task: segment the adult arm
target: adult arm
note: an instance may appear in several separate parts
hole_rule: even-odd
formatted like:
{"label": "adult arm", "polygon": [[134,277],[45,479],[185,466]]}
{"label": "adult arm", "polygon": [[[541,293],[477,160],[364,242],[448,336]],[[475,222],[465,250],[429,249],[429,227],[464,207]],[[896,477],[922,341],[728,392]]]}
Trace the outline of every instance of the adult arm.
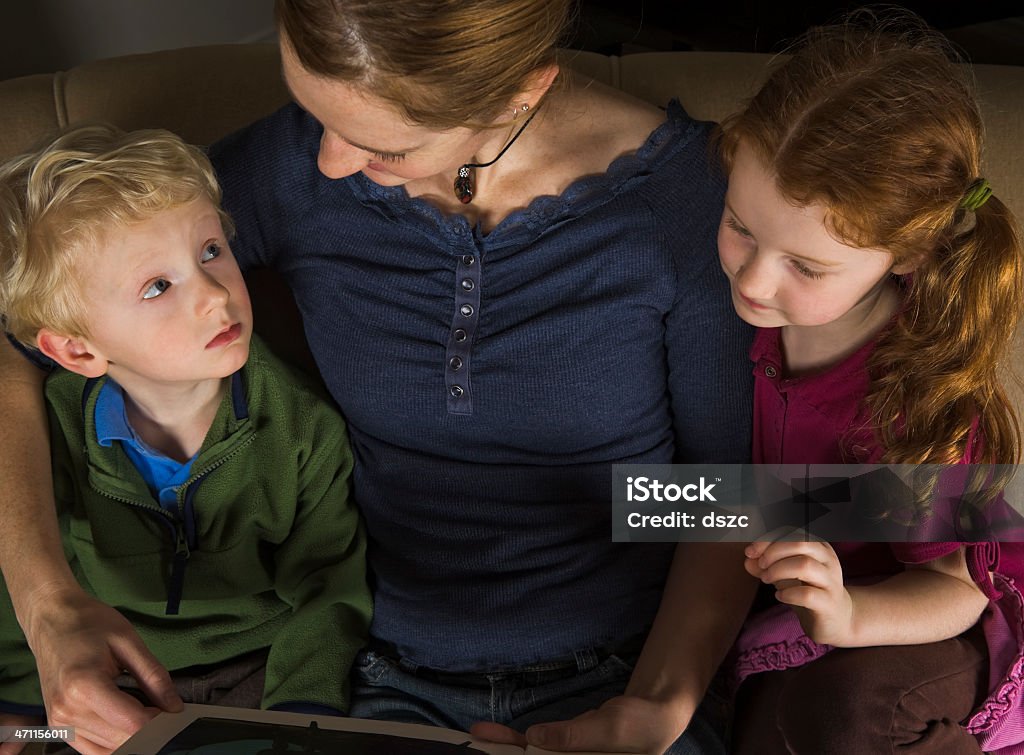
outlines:
{"label": "adult arm", "polygon": [[[751,367],[747,356],[753,333],[734,313],[728,283],[718,264],[716,236],[725,185],[721,176],[709,174],[710,160],[702,136],[680,154],[669,177],[674,194],[652,194],[651,207],[665,233],[664,248],[673,250],[678,292],[665,322],[668,382],[678,463],[741,463],[749,460],[752,407]],[[744,572],[743,543],[683,543],[678,546],[655,621],[624,695],[570,722],[541,725],[527,731],[527,741],[550,749],[662,753],[685,730],[740,628],[752,601],[757,583]]]}
{"label": "adult arm", "polygon": [[707,688],[743,622],[755,592],[756,582],[743,571],[743,543],[686,543],[677,547],[659,611],[624,694],[572,720],[531,726],[523,735],[499,724],[481,723],[471,728],[472,733],[488,740],[524,746],[529,744],[555,751],[586,751],[628,753],[663,753],[684,732],[706,693]]}
{"label": "adult arm", "polygon": [[0,375],[4,375],[5,390],[0,393],[0,517],[5,531],[0,540],[0,564],[18,620],[35,655],[50,726],[76,726],[76,749],[87,754],[110,752],[157,713],[117,689],[112,680],[127,668],[150,698],[169,711],[179,709],[181,704],[166,673],[121,614],[84,593],[67,565],[59,533],[53,499],[48,430],[42,387],[44,374],[14,349],[5,338],[0,338]]}
{"label": "adult arm", "polygon": [[757,584],[743,570],[743,543],[688,543],[678,546],[657,617],[624,694],[571,721],[533,726],[525,732],[528,743],[553,750],[662,753],[684,732],[741,625],[752,600]]}
{"label": "adult arm", "polygon": [[[735,315],[726,279],[717,261],[716,231],[722,208],[723,180],[708,174],[709,160],[702,137],[680,154],[666,185],[651,193],[652,222],[665,230],[664,247],[673,251],[677,277],[677,295],[665,324],[668,379],[673,418],[677,463],[741,463],[749,460],[752,407],[751,367],[747,355],[753,333]],[[528,742],[551,750],[661,753],[686,729],[717,669],[738,632],[754,595],[756,584],[743,570],[743,543],[685,543],[678,546],[659,610],[625,693],[570,721],[538,725],[527,730],[525,738],[496,725],[477,725],[472,732],[489,739],[520,744]]]}
{"label": "adult arm", "polygon": [[4,390],[0,392],[0,479],[0,517],[5,523],[4,534],[0,541],[0,564],[19,618],[24,623],[33,620],[33,607],[46,606],[46,596],[52,589],[73,583],[74,579],[65,561],[57,525],[51,478],[49,444],[43,389],[45,374],[16,351],[4,336],[0,341],[0,373],[4,378]]}

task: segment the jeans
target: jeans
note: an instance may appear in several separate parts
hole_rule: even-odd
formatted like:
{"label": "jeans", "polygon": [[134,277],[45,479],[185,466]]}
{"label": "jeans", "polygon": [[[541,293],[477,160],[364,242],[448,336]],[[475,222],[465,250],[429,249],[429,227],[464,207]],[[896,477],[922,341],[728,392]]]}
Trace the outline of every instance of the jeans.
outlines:
{"label": "jeans", "polygon": [[[419,668],[371,650],[365,650],[357,657],[352,675],[353,687],[350,714],[354,717],[434,725],[464,731],[477,722],[488,721],[501,723],[521,731],[536,723],[566,720],[598,707],[605,701],[622,693],[632,673],[635,657],[612,655],[603,657],[593,650],[578,651],[569,663],[540,664],[509,671],[475,674],[446,673]],[[723,740],[725,704],[710,694],[695,714],[687,730],[667,751],[668,755],[723,755],[727,752]]]}

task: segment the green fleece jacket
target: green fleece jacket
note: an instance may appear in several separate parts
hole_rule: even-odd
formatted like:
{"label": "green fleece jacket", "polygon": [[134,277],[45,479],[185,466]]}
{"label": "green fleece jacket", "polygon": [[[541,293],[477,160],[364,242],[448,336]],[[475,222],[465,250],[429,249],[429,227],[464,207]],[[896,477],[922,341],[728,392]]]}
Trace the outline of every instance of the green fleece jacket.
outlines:
{"label": "green fleece jacket", "polygon": [[[269,648],[263,707],[306,702],[347,712],[350,665],[370,630],[371,600],[366,578],[364,529],[350,495],[352,457],[342,419],[310,386],[254,338],[246,366],[233,378],[186,482],[179,491],[177,515],[161,508],[118,442],[104,448],[96,442],[95,405],[101,383],[61,370],[47,380],[55,491],[66,556],[78,580],[89,592],[123,612],[158,659],[172,671],[200,664],[216,664],[255,650]],[[0,597],[0,701],[20,707],[42,703],[34,661],[16,621],[5,588]]]}

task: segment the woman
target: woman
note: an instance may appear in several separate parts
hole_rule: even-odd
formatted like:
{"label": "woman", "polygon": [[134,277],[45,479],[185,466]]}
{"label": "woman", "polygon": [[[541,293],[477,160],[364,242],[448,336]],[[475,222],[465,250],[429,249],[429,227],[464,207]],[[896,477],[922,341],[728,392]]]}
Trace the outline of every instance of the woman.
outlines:
{"label": "woman", "polygon": [[[611,543],[609,494],[611,463],[742,462],[749,447],[748,331],[735,323],[713,245],[723,185],[709,174],[704,130],[675,106],[665,113],[559,69],[553,53],[571,13],[570,0],[491,0],[392,2],[281,0],[277,3],[284,76],[297,102],[221,143],[212,151],[238,231],[235,252],[242,267],[273,265],[293,288],[321,374],[348,419],[356,455],[355,494],[368,522],[376,597],[373,641],[353,679],[353,714],[468,728],[483,736],[522,743],[525,728],[529,741],[549,748],[659,752],[720,751],[699,702],[743,615],[752,583],[742,572],[738,546],[704,545],[671,546]],[[108,680],[127,667],[165,708],[176,705],[164,679],[118,616],[80,595],[61,565],[46,489],[28,482],[45,477],[34,386],[7,395],[3,500],[9,529],[0,556],[23,625],[37,655],[52,722],[72,723],[96,753],[118,742],[152,715],[118,695]],[[9,355],[8,375],[31,370]]]}

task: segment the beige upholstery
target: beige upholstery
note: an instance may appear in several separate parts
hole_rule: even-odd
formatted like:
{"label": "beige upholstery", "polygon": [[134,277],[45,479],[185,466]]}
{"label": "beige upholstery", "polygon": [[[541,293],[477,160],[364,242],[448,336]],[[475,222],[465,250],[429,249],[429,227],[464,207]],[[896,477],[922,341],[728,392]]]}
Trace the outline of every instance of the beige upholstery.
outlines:
{"label": "beige upholstery", "polygon": [[[97,61],[54,75],[36,75],[0,82],[0,160],[25,149],[58,127],[70,123],[105,120],[126,128],[165,127],[196,143],[207,143],[273,110],[288,99],[280,74],[276,47],[270,43],[189,48]],[[575,69],[659,105],[676,96],[695,118],[718,120],[755,90],[771,57],[761,53],[669,52],[610,57],[584,51],[565,54],[565,62]],[[1022,218],[1024,211],[1024,66],[975,66],[975,71],[987,129],[986,173],[997,193]]]}
{"label": "beige upholstery", "polygon": [[[0,160],[29,147],[62,125],[86,121],[110,121],[124,128],[163,127],[175,131],[191,142],[205,144],[276,109],[288,99],[280,74],[276,46],[265,44],[187,48],[99,61],[51,75],[36,75],[0,82]],[[568,52],[563,60],[574,69],[660,105],[675,96],[694,117],[713,120],[722,118],[755,90],[771,58],[767,55],[711,52],[669,52],[610,57],[588,52]],[[975,72],[987,130],[986,174],[998,195],[1021,219],[1024,213],[1024,66],[975,66]],[[273,317],[262,317],[262,330],[275,324],[287,331],[295,328],[293,321],[284,321],[279,302],[253,295],[258,308],[274,312]],[[285,353],[294,350],[294,339],[279,340]]]}

